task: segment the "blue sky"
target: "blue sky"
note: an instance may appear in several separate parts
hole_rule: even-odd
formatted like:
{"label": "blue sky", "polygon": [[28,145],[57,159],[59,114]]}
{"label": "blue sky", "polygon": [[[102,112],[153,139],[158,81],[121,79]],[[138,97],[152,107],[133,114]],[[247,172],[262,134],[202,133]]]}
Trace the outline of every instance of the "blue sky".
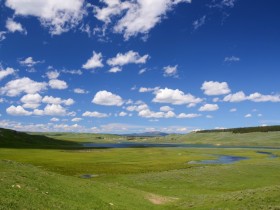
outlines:
{"label": "blue sky", "polygon": [[280,1],[204,0],[139,0],[131,1],[107,0],[99,1],[71,0],[67,1],[59,0],[3,0],[0,5],[0,127],[29,131],[63,131],[109,133],[126,133],[151,131],[155,130],[172,133],[184,133],[199,129],[223,128],[280,124],[280,92],[279,88],[280,50]]}

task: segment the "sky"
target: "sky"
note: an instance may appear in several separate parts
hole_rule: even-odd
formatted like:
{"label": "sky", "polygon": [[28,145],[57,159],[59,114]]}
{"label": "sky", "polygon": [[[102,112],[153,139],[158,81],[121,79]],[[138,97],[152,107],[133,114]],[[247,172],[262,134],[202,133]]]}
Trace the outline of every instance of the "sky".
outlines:
{"label": "sky", "polygon": [[133,133],[153,131],[160,131],[170,133],[185,133],[201,129],[213,129],[239,127],[275,125],[280,123],[280,12],[280,2],[276,0],[152,0],[101,0],[97,1],[81,0],[1,0],[0,5],[0,127],[24,131],[36,131],[112,133]]}

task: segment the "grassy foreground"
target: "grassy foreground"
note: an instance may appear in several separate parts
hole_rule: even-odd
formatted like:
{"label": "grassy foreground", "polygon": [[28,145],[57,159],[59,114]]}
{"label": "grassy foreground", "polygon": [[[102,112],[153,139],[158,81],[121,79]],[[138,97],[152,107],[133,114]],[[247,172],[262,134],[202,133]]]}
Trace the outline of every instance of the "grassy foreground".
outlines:
{"label": "grassy foreground", "polygon": [[[280,209],[280,158],[271,158],[266,154],[257,153],[258,149],[201,149],[179,148],[140,148],[118,149],[99,149],[57,148],[18,148],[0,147],[0,209],[129,209],[235,209]],[[204,165],[188,163],[194,160],[214,159],[217,154],[249,157],[249,159],[231,164]],[[264,152],[270,152],[280,157],[280,150],[260,150]],[[84,174],[94,175],[91,179],[80,178]]]}

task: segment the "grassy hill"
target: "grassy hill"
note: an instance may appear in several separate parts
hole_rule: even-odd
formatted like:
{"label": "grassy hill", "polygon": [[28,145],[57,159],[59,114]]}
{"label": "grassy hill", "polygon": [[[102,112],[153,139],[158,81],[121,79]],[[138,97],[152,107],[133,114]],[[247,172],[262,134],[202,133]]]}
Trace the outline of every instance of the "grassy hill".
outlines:
{"label": "grassy hill", "polygon": [[75,147],[79,147],[80,145],[76,143],[63,140],[58,140],[44,136],[40,135],[31,135],[26,133],[8,129],[0,128],[0,147],[5,148],[65,148],[70,147],[68,148]]}
{"label": "grassy hill", "polygon": [[224,129],[220,129],[206,130],[196,131],[196,133],[205,133],[222,132],[226,132],[239,133],[243,133],[260,132],[271,132],[280,131],[280,126],[278,125],[274,125],[276,126],[268,126],[250,127],[244,127],[236,128]]}
{"label": "grassy hill", "polygon": [[[75,147],[76,143],[37,135],[31,135],[1,128],[0,137],[0,209],[109,209],[129,210],[156,209],[181,209],[279,209],[280,199],[280,166],[279,162],[280,150],[252,149],[240,148],[236,149],[206,148],[139,148],[99,149],[79,148]],[[218,132],[214,133],[193,133],[186,135],[171,135],[164,137],[166,141],[201,143],[208,142],[233,142],[232,137],[240,139],[234,143],[245,142],[263,144],[270,138],[269,145],[279,141],[279,132],[235,134],[228,132]],[[247,157],[248,159],[232,164],[214,164],[210,165],[198,164],[190,164],[194,161],[216,159],[217,155],[223,155]],[[88,179],[83,178],[83,175],[94,175]],[[270,158],[269,153],[275,154],[275,158]],[[147,138],[149,142],[158,138]],[[76,134],[76,138],[83,134]],[[91,136],[84,133],[84,137]],[[97,133],[95,137],[101,137]],[[61,137],[65,134],[57,136]]]}

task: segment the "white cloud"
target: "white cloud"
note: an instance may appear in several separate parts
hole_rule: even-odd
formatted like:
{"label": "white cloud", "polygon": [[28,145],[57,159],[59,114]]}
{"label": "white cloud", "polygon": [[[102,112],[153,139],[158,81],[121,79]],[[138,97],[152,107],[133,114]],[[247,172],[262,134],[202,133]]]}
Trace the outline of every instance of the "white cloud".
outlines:
{"label": "white cloud", "polygon": [[75,103],[75,101],[73,99],[69,98],[64,100],[58,97],[49,96],[45,96],[42,100],[43,103],[52,104],[66,104],[64,105],[69,106]]}
{"label": "white cloud", "polygon": [[163,68],[164,72],[164,76],[167,77],[178,77],[178,71],[177,69],[178,65],[174,65],[176,66],[167,66]]}
{"label": "white cloud", "polygon": [[80,88],[75,88],[74,91],[75,93],[80,94],[86,94],[89,92],[85,90]]}
{"label": "white cloud", "polygon": [[232,57],[225,57],[224,61],[227,62],[239,62],[240,60],[240,58],[235,56],[230,56]]}
{"label": "white cloud", "polygon": [[38,92],[40,92],[46,89],[47,85],[47,83],[43,82],[36,82],[32,80],[27,77],[24,77],[19,79],[13,80],[7,83],[4,87],[0,88],[0,93],[12,97],[20,95],[21,93],[34,94]]}
{"label": "white cloud", "polygon": [[46,74],[46,75],[48,78],[48,79],[52,80],[53,79],[57,79],[59,77],[60,73],[59,72],[55,70],[56,71],[48,71]]}
{"label": "white cloud", "polygon": [[143,74],[148,70],[145,68],[141,69],[140,69],[138,73],[139,75]]}
{"label": "white cloud", "polygon": [[190,0],[154,0],[152,1],[148,0],[126,1],[121,1],[117,0],[113,1],[106,0],[102,1],[107,5],[102,8],[95,7],[95,17],[107,25],[110,23],[117,17],[117,21],[114,25],[114,32],[123,34],[126,40],[133,36],[140,34],[146,34],[159,23],[168,11],[172,10],[173,7],[179,3],[184,2],[190,3]]}
{"label": "white cloud", "polygon": [[160,87],[156,87],[152,88],[141,87],[140,89],[139,87],[139,92],[141,93],[148,92],[152,92],[156,91],[160,89]]}
{"label": "white cloud", "polygon": [[19,61],[20,64],[24,66],[31,67],[32,67],[37,64],[40,63],[44,62],[42,61],[34,61],[32,57],[27,57],[26,59],[22,60]]}
{"label": "white cloud", "polygon": [[163,112],[154,112],[149,109],[145,109],[140,111],[139,110],[138,116],[146,118],[171,118],[176,116],[174,112],[173,111]]}
{"label": "white cloud", "polygon": [[247,114],[243,117],[247,118],[251,118],[253,116],[251,114]]}
{"label": "white cloud", "polygon": [[56,122],[61,121],[57,118],[51,118],[50,121],[52,122]]}
{"label": "white cloud", "polygon": [[84,73],[80,70],[68,70],[64,69],[60,71],[63,73],[75,75],[81,75]]}
{"label": "white cloud", "polygon": [[280,102],[280,95],[264,95],[260,93],[257,92],[249,95],[250,96],[246,96],[244,92],[242,91],[240,91],[234,94],[230,94],[226,96],[225,96],[223,100],[227,102],[239,102],[247,100],[254,102]]}
{"label": "white cloud", "polygon": [[120,53],[119,53],[114,57],[107,60],[107,64],[111,66],[121,66],[133,63],[134,64],[142,64],[146,63],[149,57],[149,55],[147,54],[143,56],[140,56],[138,52],[131,51],[131,50],[124,54]]}
{"label": "white cloud", "polygon": [[174,109],[169,106],[161,106],[160,109],[160,111],[164,112],[173,111]]}
{"label": "white cloud", "polygon": [[66,109],[59,104],[47,104],[45,108],[43,109],[45,110],[41,110],[35,109],[33,112],[34,115],[42,115],[59,116],[65,116],[67,114]]}
{"label": "white cloud", "polygon": [[16,106],[16,107],[12,105],[13,106],[8,107],[6,110],[7,114],[15,116],[28,116],[32,114],[33,113],[26,110],[21,106]]}
{"label": "white cloud", "polygon": [[193,25],[194,30],[196,30],[205,24],[206,19],[206,15],[204,15],[204,16],[194,21],[192,25]]}
{"label": "white cloud", "polygon": [[238,110],[236,108],[232,108],[231,110],[230,108],[230,112],[236,112]]}
{"label": "white cloud", "polygon": [[234,94],[230,94],[226,96],[225,96],[223,100],[227,102],[240,102],[246,100],[247,97],[246,96],[243,91],[240,91]]}
{"label": "white cloud", "polygon": [[201,114],[189,113],[191,114],[181,113],[176,117],[179,118],[196,118],[201,116]]}
{"label": "white cloud", "polygon": [[27,17],[28,16],[34,16],[38,18],[43,26],[49,28],[49,32],[53,35],[58,35],[69,30],[77,25],[82,19],[85,13],[83,9],[84,0],[66,0],[68,1],[60,0],[6,0],[6,6],[14,10],[15,15]]}
{"label": "white cloud", "polygon": [[14,69],[9,67],[5,69],[2,69],[0,65],[0,81],[4,78],[10,75],[11,75],[15,74],[16,70],[14,70]]}
{"label": "white cloud", "polygon": [[114,67],[113,67],[107,72],[114,73],[121,72],[122,70],[123,69],[117,66]]}
{"label": "white cloud", "polygon": [[148,105],[144,103],[138,105],[134,105],[126,107],[126,110],[131,112],[134,111],[140,112],[141,111],[147,109],[149,109]]}
{"label": "white cloud", "polygon": [[248,97],[248,100],[255,102],[280,102],[280,95],[263,95],[257,92],[252,94],[251,93]]}
{"label": "white cloud", "polygon": [[206,104],[202,106],[199,108],[199,111],[203,112],[206,111],[215,111],[219,109],[219,106],[216,104]]}
{"label": "white cloud", "polygon": [[109,116],[109,115],[105,113],[101,113],[96,111],[92,112],[87,111],[83,113],[82,116],[87,117],[103,118],[105,118]]}
{"label": "white cloud", "polygon": [[127,113],[125,112],[121,112],[120,111],[119,116],[123,117],[127,115]]}
{"label": "white cloud", "polygon": [[213,4],[208,7],[212,8],[216,8],[214,7],[222,9],[227,7],[232,8],[235,6],[236,0],[221,0],[219,1],[212,1]]}
{"label": "white cloud", "polygon": [[83,64],[82,68],[86,69],[90,69],[101,68],[104,66],[102,62],[102,53],[96,53],[94,50],[93,52],[93,56],[87,60],[88,61],[84,64]]}
{"label": "white cloud", "polygon": [[163,88],[165,89],[159,89],[159,90],[155,92],[155,98],[151,101],[159,103],[170,103],[176,105],[188,104],[193,103],[197,104],[198,103],[202,102],[202,99],[194,97],[194,96],[188,93],[189,94],[186,94],[178,89],[173,90],[175,89]]}
{"label": "white cloud", "polygon": [[92,101],[92,103],[99,104],[99,105],[112,106],[121,106],[124,102],[122,98],[118,95],[112,93],[105,90],[97,92]]}
{"label": "white cloud", "polygon": [[61,89],[59,90],[63,89],[67,89],[68,87],[67,83],[65,81],[56,79],[51,79],[49,82],[49,86],[53,89]]}
{"label": "white cloud", "polygon": [[26,30],[23,28],[21,24],[14,21],[13,19],[9,18],[8,18],[6,22],[6,27],[8,30],[8,31],[13,33],[18,31],[19,32],[26,34],[27,34]]}
{"label": "white cloud", "polygon": [[74,118],[70,121],[74,122],[78,122],[82,120],[82,118]]}
{"label": "white cloud", "polygon": [[206,81],[202,84],[201,90],[203,90],[205,95],[221,95],[230,93],[232,91],[229,88],[227,83],[225,82]]}
{"label": "white cloud", "polygon": [[35,109],[39,107],[42,100],[42,98],[40,94],[36,93],[34,94],[27,94],[23,96],[20,100],[23,104],[23,107],[26,108]]}
{"label": "white cloud", "polygon": [[6,36],[7,32],[5,31],[0,31],[0,42],[6,39]]}

